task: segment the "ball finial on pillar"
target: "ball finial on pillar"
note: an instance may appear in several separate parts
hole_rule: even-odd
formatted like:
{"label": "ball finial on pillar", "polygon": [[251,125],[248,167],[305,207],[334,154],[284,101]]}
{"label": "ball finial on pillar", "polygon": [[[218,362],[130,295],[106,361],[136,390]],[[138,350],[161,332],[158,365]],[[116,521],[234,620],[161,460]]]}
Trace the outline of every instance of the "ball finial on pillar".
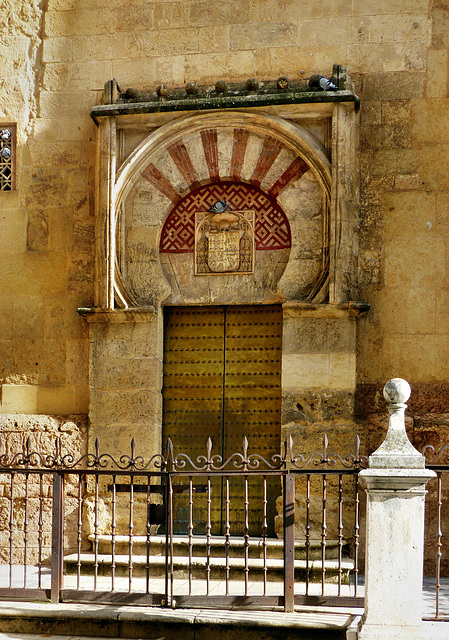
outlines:
{"label": "ball finial on pillar", "polygon": [[399,378],[393,378],[386,383],[383,390],[383,394],[386,401],[392,404],[402,404],[406,402],[409,398],[411,394],[411,388],[409,384],[406,380]]}

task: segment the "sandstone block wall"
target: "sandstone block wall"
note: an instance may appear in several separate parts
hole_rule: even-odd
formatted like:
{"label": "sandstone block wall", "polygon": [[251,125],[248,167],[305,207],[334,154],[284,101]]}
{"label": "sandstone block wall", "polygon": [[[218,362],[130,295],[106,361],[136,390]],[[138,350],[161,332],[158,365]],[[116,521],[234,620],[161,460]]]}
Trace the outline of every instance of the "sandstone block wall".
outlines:
{"label": "sandstone block wall", "polygon": [[[25,474],[15,473],[12,482],[10,473],[2,473],[0,467],[0,563],[6,562],[23,563],[25,559],[25,545],[27,564],[36,564],[40,560],[44,563],[48,562],[51,554],[53,477],[51,473],[41,475],[30,473],[27,481]],[[73,416],[52,416],[32,415],[22,416],[11,414],[0,416],[0,456],[7,456],[2,460],[6,467],[15,455],[25,451],[28,443],[30,452],[38,452],[45,462],[45,456],[54,456],[56,451],[55,439],[60,439],[63,455],[72,455],[76,461],[86,453],[87,433],[87,421],[85,417]],[[67,549],[74,549],[77,541],[78,507],[78,476],[67,474],[65,486],[65,521],[64,544]],[[38,459],[34,455],[34,463],[41,467]],[[10,559],[10,548],[12,538],[12,556]]]}
{"label": "sandstone block wall", "polygon": [[[347,66],[361,100],[359,165],[360,191],[358,272],[358,298],[372,304],[369,314],[357,320],[356,335],[348,333],[357,346],[356,377],[344,384],[356,384],[356,412],[360,425],[351,420],[353,396],[341,382],[340,358],[347,357],[344,335],[336,350],[329,348],[325,364],[316,345],[296,352],[294,363],[286,352],[285,366],[295,387],[298,378],[311,381],[304,398],[295,398],[286,421],[306,435],[330,425],[342,424],[342,432],[367,432],[367,451],[374,446],[370,425],[385,408],[378,396],[386,380],[397,375],[408,379],[412,387],[409,414],[416,424],[429,421],[440,443],[447,442],[438,415],[446,413],[449,400],[448,323],[449,159],[448,88],[449,12],[445,0],[397,0],[393,4],[372,0],[332,0],[326,3],[267,0],[243,3],[232,0],[61,0],[5,0],[0,10],[0,124],[17,123],[17,190],[0,193],[0,412],[22,416],[87,414],[101,405],[122,408],[121,391],[127,383],[116,359],[116,385],[108,398],[101,396],[109,364],[91,373],[89,403],[89,345],[87,325],[75,309],[92,305],[94,298],[96,127],[88,113],[99,102],[105,81],[115,77],[123,87],[152,88],[161,83],[180,85],[191,81],[214,84],[215,80],[243,81],[248,78],[275,79],[278,75],[305,79],[313,73],[330,74],[333,62]],[[334,393],[332,403],[323,391],[321,381],[325,374]],[[148,399],[140,386],[131,412]],[[323,328],[325,339],[334,332],[330,326]]]}
{"label": "sandstone block wall", "polygon": [[393,375],[403,376],[413,383],[440,383],[447,377],[445,351],[448,335],[445,312],[447,224],[447,64],[448,28],[445,7],[438,1],[419,0],[398,2],[391,6],[363,1],[351,3],[337,1],[319,8],[313,3],[279,3],[267,0],[253,4],[173,1],[50,1],[46,7],[36,0],[26,4],[8,0],[2,9],[1,118],[18,124],[18,190],[0,195],[2,230],[2,284],[0,300],[2,311],[2,410],[27,413],[87,412],[87,342],[84,322],[75,315],[75,308],[91,303],[93,295],[93,224],[95,128],[88,111],[97,102],[105,80],[115,76],[123,86],[154,87],[159,83],[212,82],[219,78],[242,81],[248,77],[273,78],[280,74],[298,78],[314,72],[329,73],[334,61],[347,65],[361,98],[361,135],[360,296],[374,306],[359,328],[358,384],[378,385]]}

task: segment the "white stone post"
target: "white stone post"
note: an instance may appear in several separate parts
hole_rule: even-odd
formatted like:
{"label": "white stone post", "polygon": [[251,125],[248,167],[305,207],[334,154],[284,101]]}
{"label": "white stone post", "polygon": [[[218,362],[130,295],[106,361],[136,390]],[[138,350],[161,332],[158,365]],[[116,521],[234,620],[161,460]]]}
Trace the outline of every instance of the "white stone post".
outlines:
{"label": "white stone post", "polygon": [[367,520],[365,586],[365,610],[358,636],[360,640],[422,640],[426,637],[422,629],[422,592],[424,537],[424,516],[425,484],[435,473],[425,468],[425,459],[411,444],[406,434],[404,414],[411,391],[409,384],[398,377],[388,381],[384,388],[384,396],[388,403],[389,425],[386,437],[382,444],[369,458],[369,467],[360,474],[367,496]]}

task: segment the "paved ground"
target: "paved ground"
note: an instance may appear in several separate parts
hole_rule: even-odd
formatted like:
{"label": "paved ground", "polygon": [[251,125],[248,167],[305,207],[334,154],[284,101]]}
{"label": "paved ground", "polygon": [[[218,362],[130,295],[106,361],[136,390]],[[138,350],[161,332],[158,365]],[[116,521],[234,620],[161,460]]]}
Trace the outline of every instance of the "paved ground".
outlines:
{"label": "paved ground", "polygon": [[[433,580],[426,578],[424,582],[423,597],[423,613],[425,621],[424,626],[429,640],[449,640],[449,578],[442,581],[439,606],[440,616],[448,621],[434,622],[435,610],[435,588]],[[301,607],[295,615],[307,625],[322,624],[327,620],[336,624],[338,620],[343,621],[351,614],[359,615],[363,612],[359,609],[331,608],[315,610],[309,607]],[[24,587],[24,576],[23,567],[15,567],[11,578],[8,566],[2,565],[0,569],[0,587]],[[46,638],[53,640],[87,640],[86,636],[34,635],[2,632],[0,636],[0,640],[35,640]],[[14,603],[0,602],[0,612],[6,609],[17,610],[43,606],[31,603]],[[187,580],[177,580],[174,584],[174,594],[187,594],[189,587]],[[26,583],[29,588],[37,586],[37,572],[28,568],[26,576]],[[150,582],[150,592],[164,593],[164,580],[156,579]],[[224,594],[224,582],[210,581],[210,594]],[[254,595],[263,593],[263,584],[259,582],[249,582],[248,593]],[[128,591],[129,582],[127,578],[118,578],[115,585],[116,591]],[[205,594],[205,583],[201,581],[194,581],[192,590],[193,594]],[[110,589],[110,578],[98,577],[97,590]],[[145,580],[136,577],[133,581],[133,591],[145,591]],[[81,586],[85,589],[93,589],[93,577],[87,576],[81,578]],[[77,581],[76,576],[65,576],[64,588],[75,588]],[[282,583],[269,583],[269,593],[275,595],[282,592]],[[47,589],[50,585],[50,576],[47,568],[42,573],[42,586]],[[232,583],[232,594],[243,594],[245,585],[238,583]],[[250,616],[273,615],[268,612],[235,612],[241,616]],[[314,583],[310,590],[311,594],[320,594],[320,585]],[[336,594],[336,585],[328,585],[326,593],[330,595]],[[296,584],[295,592],[304,593],[304,585]],[[193,614],[214,615],[214,612],[197,611]],[[357,595],[363,596],[363,577]],[[342,595],[350,595],[349,587],[344,587]],[[45,605],[45,607],[60,607],[66,605]],[[70,605],[74,607],[86,608],[86,605]],[[186,610],[179,610],[179,615],[187,614]],[[222,616],[224,612],[215,612],[215,615]],[[99,605],[88,605],[94,608]],[[279,613],[275,616],[286,616]],[[159,613],[165,610],[158,609]]]}

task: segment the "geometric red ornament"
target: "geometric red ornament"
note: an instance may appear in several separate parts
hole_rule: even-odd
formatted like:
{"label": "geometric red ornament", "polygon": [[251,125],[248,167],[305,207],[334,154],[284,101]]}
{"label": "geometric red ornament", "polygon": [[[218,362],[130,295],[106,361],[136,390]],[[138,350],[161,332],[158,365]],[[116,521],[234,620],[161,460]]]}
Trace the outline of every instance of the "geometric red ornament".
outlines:
{"label": "geometric red ornament", "polygon": [[190,192],[175,204],[165,222],[161,233],[160,248],[160,253],[189,253],[194,251],[195,233],[195,212],[206,212],[220,200],[225,200],[229,211],[255,210],[255,250],[277,250],[291,247],[291,233],[287,217],[275,199],[258,187],[253,185],[241,182],[221,181],[199,187]]}

